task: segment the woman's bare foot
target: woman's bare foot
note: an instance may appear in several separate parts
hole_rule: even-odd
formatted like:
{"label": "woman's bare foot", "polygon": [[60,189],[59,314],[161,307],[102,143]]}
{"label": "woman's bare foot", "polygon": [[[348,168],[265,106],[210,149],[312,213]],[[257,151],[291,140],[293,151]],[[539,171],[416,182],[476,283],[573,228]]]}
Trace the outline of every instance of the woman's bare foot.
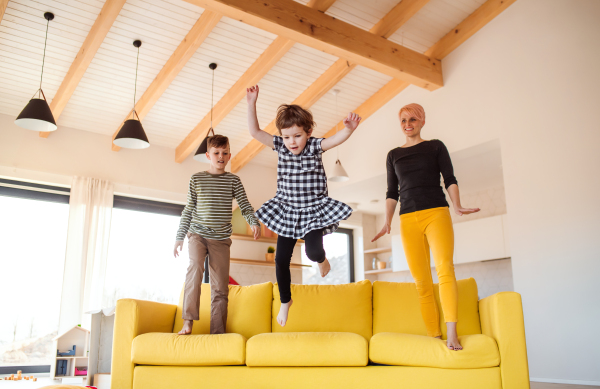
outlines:
{"label": "woman's bare foot", "polygon": [[458,351],[463,349],[463,348],[458,339],[456,328],[456,322],[447,322],[447,347],[451,350]]}
{"label": "woman's bare foot", "polygon": [[290,298],[290,300],[288,303],[282,303],[280,309],[277,319],[278,324],[283,327],[285,326],[288,318],[289,310],[293,302]]}
{"label": "woman's bare foot", "polygon": [[184,320],[184,323],[182,328],[181,331],[178,332],[179,335],[188,335],[192,333],[193,321],[191,320]]}
{"label": "woman's bare foot", "polygon": [[331,266],[328,260],[326,258],[322,263],[318,263],[319,268],[321,276],[321,277],[325,277],[329,272],[331,270]]}

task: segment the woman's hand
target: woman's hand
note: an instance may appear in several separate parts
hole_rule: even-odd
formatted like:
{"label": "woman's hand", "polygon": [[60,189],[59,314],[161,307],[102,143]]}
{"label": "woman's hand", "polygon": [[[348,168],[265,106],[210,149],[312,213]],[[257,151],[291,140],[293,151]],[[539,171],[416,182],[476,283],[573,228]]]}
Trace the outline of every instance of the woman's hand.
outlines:
{"label": "woman's hand", "polygon": [[385,224],[381,231],[370,241],[373,242],[374,242],[384,235],[386,234],[390,234],[391,230],[391,228],[390,224]]}
{"label": "woman's hand", "polygon": [[256,102],[258,97],[259,89],[258,85],[256,85],[249,88],[247,88],[247,103],[250,104],[256,104]]}
{"label": "woman's hand", "polygon": [[353,132],[358,126],[360,122],[362,119],[358,114],[350,112],[347,117],[343,119],[344,126]]}
{"label": "woman's hand", "polygon": [[480,208],[471,208],[455,207],[455,213],[459,216],[475,213],[480,211]]}
{"label": "woman's hand", "polygon": [[261,227],[256,225],[252,225],[251,228],[253,232],[254,238],[255,241],[261,237]]}
{"label": "woman's hand", "polygon": [[183,241],[177,241],[175,242],[174,251],[174,257],[177,258],[179,254],[183,249]]}

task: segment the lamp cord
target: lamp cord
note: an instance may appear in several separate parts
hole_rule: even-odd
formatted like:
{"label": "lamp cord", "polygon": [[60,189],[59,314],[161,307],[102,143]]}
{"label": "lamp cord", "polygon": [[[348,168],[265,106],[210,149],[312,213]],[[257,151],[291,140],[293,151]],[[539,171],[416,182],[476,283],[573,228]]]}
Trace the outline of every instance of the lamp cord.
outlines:
{"label": "lamp cord", "polygon": [[[138,52],[137,54],[136,65],[136,69],[134,87],[134,96],[133,103],[132,118],[135,119],[136,112],[135,111],[135,107],[137,88],[137,78],[138,74],[139,56],[139,47],[137,47]],[[139,115],[138,118],[139,120]]]}
{"label": "lamp cord", "polygon": [[[335,94],[336,110],[336,117],[339,117],[338,108],[338,96],[339,92]],[[336,152],[338,162],[339,160],[339,144],[337,148],[336,146]],[[336,122],[336,134],[338,133],[339,123],[340,122]]]}
{"label": "lamp cord", "polygon": [[214,76],[215,72],[213,68],[212,70],[212,78],[211,97],[211,121],[210,128],[213,132],[214,135],[213,124],[213,106],[214,88]]}
{"label": "lamp cord", "polygon": [[44,47],[43,58],[42,68],[41,73],[40,82],[40,86],[39,90],[41,91],[42,85],[43,75],[45,60],[45,56],[47,41],[48,31],[49,25],[49,21],[51,20],[47,20],[47,27],[46,31]]}

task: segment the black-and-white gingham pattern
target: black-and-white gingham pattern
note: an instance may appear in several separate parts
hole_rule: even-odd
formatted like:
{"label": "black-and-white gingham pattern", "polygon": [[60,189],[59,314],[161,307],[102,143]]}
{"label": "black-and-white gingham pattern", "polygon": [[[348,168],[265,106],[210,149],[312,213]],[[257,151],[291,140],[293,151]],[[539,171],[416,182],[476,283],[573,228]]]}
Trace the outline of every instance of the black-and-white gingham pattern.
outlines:
{"label": "black-and-white gingham pattern", "polygon": [[322,152],[321,143],[324,138],[309,138],[303,151],[299,155],[295,155],[285,147],[283,140],[280,136],[273,136],[274,150],[278,152],[278,160],[277,192],[275,197],[264,204],[256,212],[256,217],[271,230],[281,236],[299,239],[304,237],[309,232],[316,229],[324,229],[324,235],[333,232],[338,228],[339,221],[347,219],[353,211],[348,205],[328,197],[327,180],[321,157]]}

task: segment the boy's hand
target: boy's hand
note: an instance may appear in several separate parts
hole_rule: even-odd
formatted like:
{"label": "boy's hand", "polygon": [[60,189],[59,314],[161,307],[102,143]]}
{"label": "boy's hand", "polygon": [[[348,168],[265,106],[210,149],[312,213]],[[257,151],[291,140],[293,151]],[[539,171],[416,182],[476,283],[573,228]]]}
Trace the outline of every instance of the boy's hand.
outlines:
{"label": "boy's hand", "polygon": [[353,131],[357,128],[359,124],[362,119],[360,116],[354,113],[350,112],[347,117],[343,120],[345,127],[352,131]]}
{"label": "boy's hand", "polygon": [[252,225],[251,228],[253,230],[254,236],[254,240],[256,240],[260,238],[261,236],[261,228],[260,226]]}
{"label": "boy's hand", "polygon": [[[174,251],[174,256],[176,259],[181,251],[182,251],[183,247],[183,241],[177,241],[175,242]],[[179,251],[178,250],[179,247]]]}
{"label": "boy's hand", "polygon": [[249,88],[247,88],[247,103],[250,104],[255,104],[257,100],[259,91],[259,89],[258,85],[256,85]]}

